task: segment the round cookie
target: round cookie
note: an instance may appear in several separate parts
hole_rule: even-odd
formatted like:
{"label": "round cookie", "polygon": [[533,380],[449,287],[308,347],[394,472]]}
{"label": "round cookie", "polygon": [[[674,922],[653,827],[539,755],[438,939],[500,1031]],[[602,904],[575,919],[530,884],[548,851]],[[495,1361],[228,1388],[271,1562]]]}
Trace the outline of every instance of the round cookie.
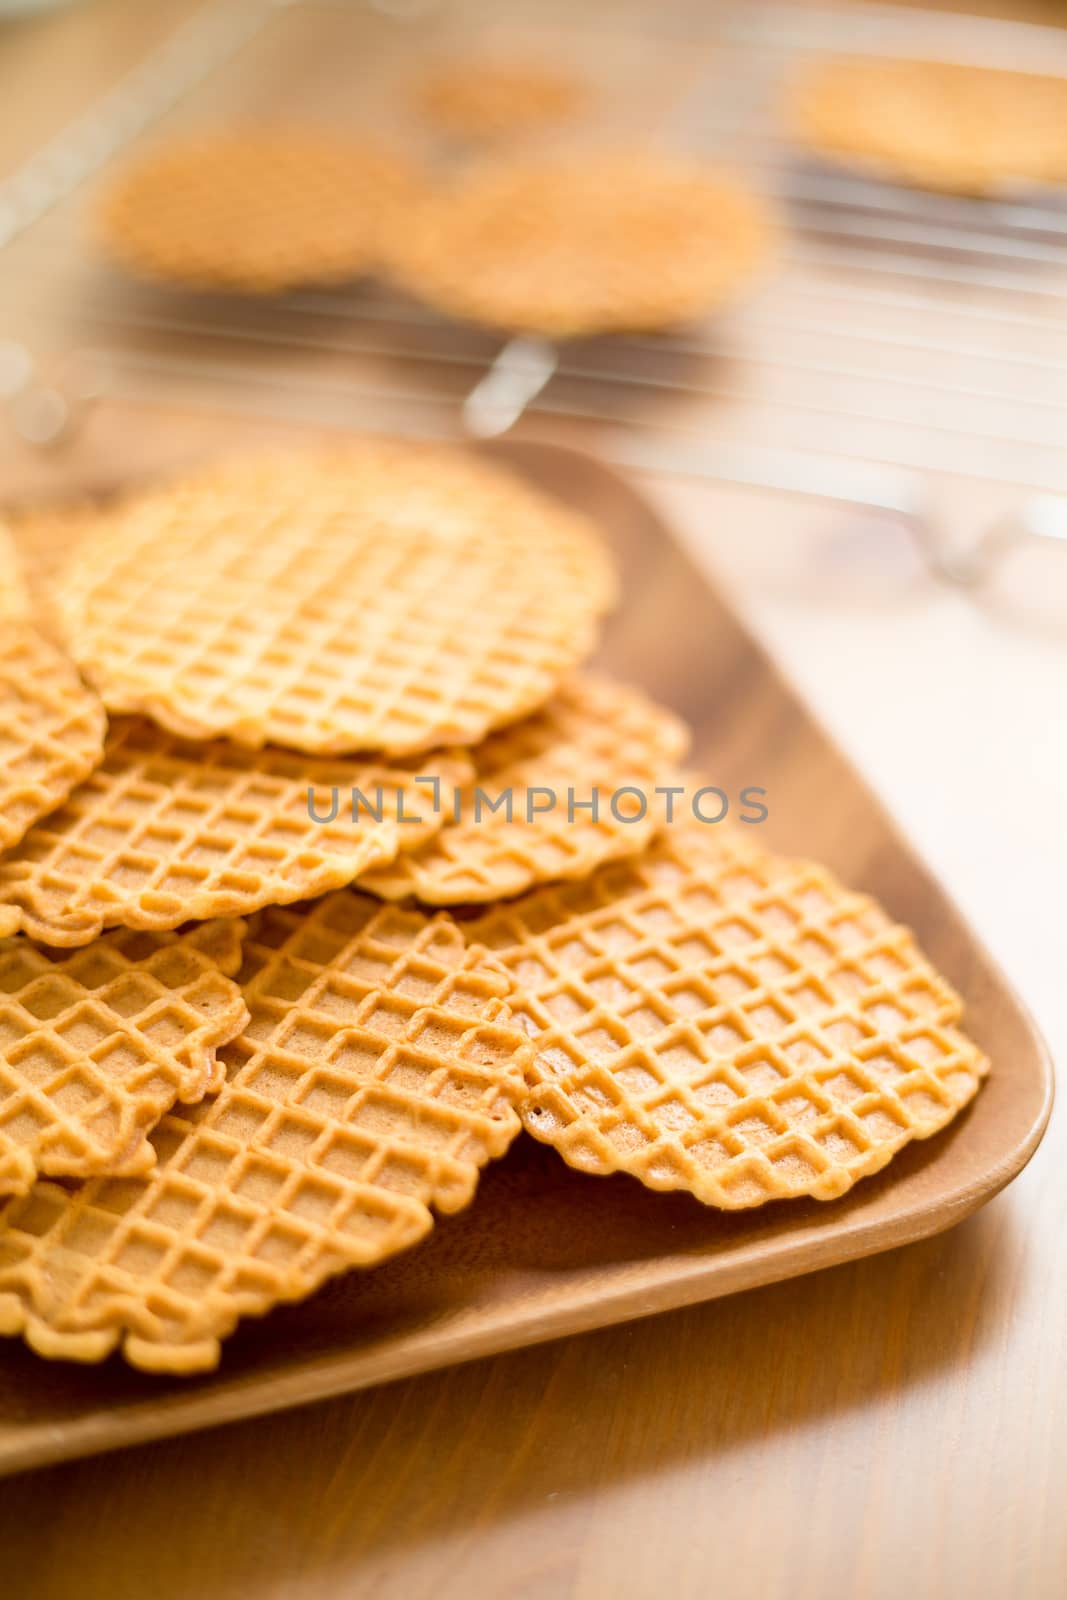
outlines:
{"label": "round cookie", "polygon": [[463,924],[470,940],[487,947],[516,982],[513,1007],[533,1038],[535,1052],[522,1119],[533,1136],[556,1147],[568,1164],[591,1173],[628,1172],[653,1189],[686,1189],[707,1205],[736,1210],[795,1196],[834,1199],[883,1166],[909,1141],[937,1133],[974,1097],[989,1066],[981,1051],[958,1029],[962,1003],[917,948],[909,930],[894,923],[871,898],[850,892],[818,865],[777,858],[719,828],[686,823],[669,828],[643,856],[606,866],[581,884],[539,890]]}
{"label": "round cookie", "polygon": [[1067,180],[1067,82],[1064,78],[929,60],[835,59],[814,67],[795,85],[790,104],[791,130],[801,142],[834,162],[923,188],[972,195],[992,194],[1009,186],[1060,183]]}
{"label": "round cookie", "polygon": [[108,255],[134,275],[199,288],[255,295],[274,294],[299,286],[347,281],[375,268],[388,235],[408,214],[420,183],[407,160],[386,150],[325,132],[248,130],[204,135],[184,143],[160,146],[123,173],[104,195],[98,219],[99,238]]}
{"label": "round cookie", "polygon": [[614,571],[593,525],[510,474],[457,450],[367,439],[333,455],[254,459],[127,501],[87,531],[57,590],[57,611],[69,647],[112,711],[143,712],[178,735],[199,739],[218,735],[256,748],[268,742],[313,753],[376,751],[403,754],[450,744],[478,744],[490,730],[535,710],[594,648],[600,615],[615,598]]}
{"label": "round cookie", "polygon": [[389,266],[406,289],[447,314],[511,331],[562,338],[618,331],[657,330],[707,315],[739,296],[766,255],[770,229],[761,203],[733,181],[700,165],[667,155],[586,152],[485,162],[416,207],[408,227],[394,237]]}

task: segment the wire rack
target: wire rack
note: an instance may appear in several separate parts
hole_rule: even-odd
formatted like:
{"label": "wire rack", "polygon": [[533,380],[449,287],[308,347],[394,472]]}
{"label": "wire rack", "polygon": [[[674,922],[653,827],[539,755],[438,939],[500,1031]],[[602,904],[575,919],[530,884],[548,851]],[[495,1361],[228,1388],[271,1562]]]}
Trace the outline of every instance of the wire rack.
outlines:
{"label": "wire rack", "polygon": [[[1067,73],[1067,35],[1041,27],[879,7],[818,10],[794,5],[508,6],[504,12],[458,3],[280,0],[212,6],[0,190],[0,385],[22,448],[69,438],[87,404],[113,398],[226,408],[323,424],[442,434],[509,430],[588,447],[620,465],[890,509],[924,522],[947,485],[988,486],[993,501],[1050,525],[1067,481],[1067,196],[1018,193],[984,201],[925,195],[822,168],[790,148],[778,129],[782,91],[797,67],[816,52],[918,54]],[[411,84],[431,56],[513,49],[566,60],[592,82],[596,114],[582,138],[664,141],[739,169],[786,214],[776,265],[729,316],[660,337],[616,337],[552,348],[530,340],[507,341],[446,320],[381,286],[292,295],[264,304],[169,293],[123,280],[94,255],[89,217],[98,181],[139,142],[230,119],[313,117],[387,133],[440,161],[410,111]]]}

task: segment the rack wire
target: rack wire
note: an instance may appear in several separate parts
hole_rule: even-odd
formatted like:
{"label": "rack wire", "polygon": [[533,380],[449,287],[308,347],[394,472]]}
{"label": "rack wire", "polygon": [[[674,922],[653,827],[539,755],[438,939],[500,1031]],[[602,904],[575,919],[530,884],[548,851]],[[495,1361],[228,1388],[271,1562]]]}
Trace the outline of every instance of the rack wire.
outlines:
{"label": "rack wire", "polygon": [[[627,7],[512,6],[489,13],[468,3],[242,0],[209,9],[0,191],[0,381],[22,440],[53,444],[77,425],[80,408],[92,398],[165,398],[322,423],[440,434],[510,430],[588,446],[616,464],[893,510],[928,531],[934,492],[958,482],[1010,491],[1021,525],[1058,539],[1067,480],[1067,197],[1047,192],[978,200],[926,195],[818,166],[792,148],[779,130],[781,95],[800,63],[816,52],[918,54],[1067,73],[1067,35],[1044,27],[893,9],[746,5]],[[89,217],[97,180],[138,141],[234,117],[318,115],[418,143],[408,90],[430,56],[518,46],[541,56],[560,53],[592,82],[598,114],[586,137],[660,138],[739,170],[786,213],[776,265],[729,316],[659,337],[597,339],[554,348],[533,340],[506,341],[444,319],[382,286],[288,295],[268,304],[177,294],[123,281],[93,254]],[[937,555],[932,560],[961,581],[979,573]]]}

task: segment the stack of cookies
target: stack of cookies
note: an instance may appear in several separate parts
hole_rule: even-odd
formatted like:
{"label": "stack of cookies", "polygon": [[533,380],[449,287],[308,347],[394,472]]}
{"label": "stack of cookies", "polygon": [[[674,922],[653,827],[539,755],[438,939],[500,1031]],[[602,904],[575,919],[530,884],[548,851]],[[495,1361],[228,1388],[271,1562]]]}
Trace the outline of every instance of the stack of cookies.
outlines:
{"label": "stack of cookies", "polygon": [[939,1130],[976,1092],[987,1062],[959,1029],[961,1004],[900,925],[820,868],[770,856],[752,835],[703,821],[684,798],[701,780],[682,772],[688,734],[668,709],[583,667],[617,591],[613,566],[595,525],[516,478],[460,451],[358,439],[329,453],[230,461],[76,517],[67,558],[47,579],[49,640],[38,628],[6,548],[0,719],[7,759],[0,787],[0,1328],[47,1356],[95,1362],[117,1348],[140,1369],[184,1373],[212,1368],[236,1323],[425,1240],[438,1213],[468,1205],[485,1162],[503,1156],[523,1127],[590,1175],[624,1171],[654,1190],[687,1190],[711,1208],[840,1195],[911,1140]]}

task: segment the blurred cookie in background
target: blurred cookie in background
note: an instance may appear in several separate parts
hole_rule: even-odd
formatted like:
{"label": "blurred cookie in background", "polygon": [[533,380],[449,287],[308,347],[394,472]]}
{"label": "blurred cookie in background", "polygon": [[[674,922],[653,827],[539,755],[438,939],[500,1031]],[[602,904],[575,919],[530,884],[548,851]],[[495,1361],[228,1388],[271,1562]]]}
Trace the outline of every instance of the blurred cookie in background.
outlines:
{"label": "blurred cookie in background", "polygon": [[786,111],[793,136],[821,156],[876,176],[942,192],[982,196],[1020,185],[1058,184],[1067,180],[1067,78],[929,60],[841,59],[819,63],[796,82]]}
{"label": "blurred cookie in background", "polygon": [[566,70],[531,61],[486,58],[479,61],[454,60],[441,63],[425,74],[416,87],[415,106],[426,122],[441,133],[462,140],[479,143],[493,143],[512,140],[537,131],[577,120],[589,105],[589,86]]}
{"label": "blurred cookie in background", "polygon": [[657,330],[704,316],[737,298],[766,257],[772,229],[763,203],[728,176],[682,157],[613,151],[582,152],[486,161],[423,201],[404,230],[394,237],[390,266],[405,288],[450,315],[504,329],[561,338],[631,330]]}
{"label": "blurred cookie in background", "polygon": [[106,192],[97,221],[102,246],[116,263],[138,276],[199,288],[265,296],[303,285],[348,281],[374,269],[383,253],[386,235],[408,213],[420,186],[416,170],[405,158],[371,143],[315,130],[252,130],[211,134],[158,148],[127,169]]}

